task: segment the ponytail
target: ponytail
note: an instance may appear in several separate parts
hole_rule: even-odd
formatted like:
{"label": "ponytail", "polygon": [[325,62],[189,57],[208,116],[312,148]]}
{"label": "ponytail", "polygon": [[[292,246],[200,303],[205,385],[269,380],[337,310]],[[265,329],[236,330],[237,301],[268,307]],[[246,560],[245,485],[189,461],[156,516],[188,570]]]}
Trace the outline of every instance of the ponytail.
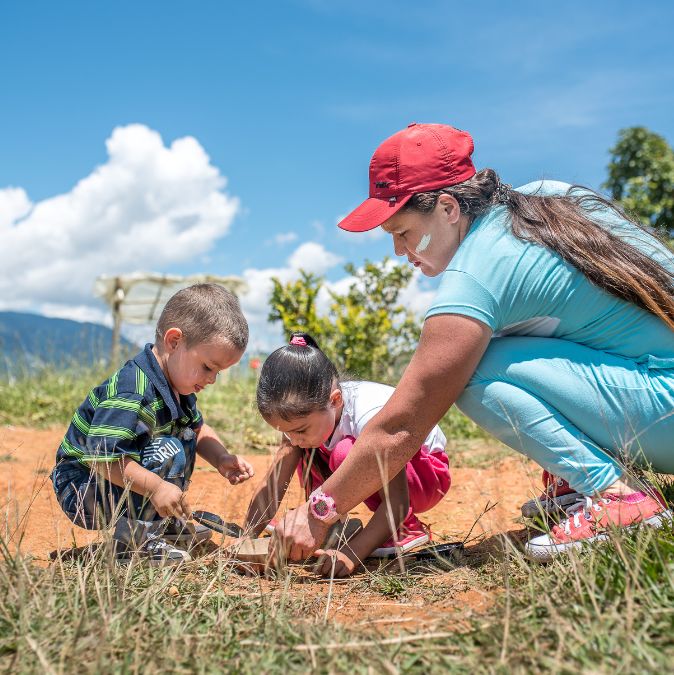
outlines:
{"label": "ponytail", "polygon": [[289,343],[273,352],[265,361],[261,370],[257,391],[257,404],[259,411],[266,419],[275,416],[287,421],[297,417],[302,417],[328,406],[331,392],[340,380],[335,366],[319,347],[313,337],[307,333],[296,332],[291,335]]}

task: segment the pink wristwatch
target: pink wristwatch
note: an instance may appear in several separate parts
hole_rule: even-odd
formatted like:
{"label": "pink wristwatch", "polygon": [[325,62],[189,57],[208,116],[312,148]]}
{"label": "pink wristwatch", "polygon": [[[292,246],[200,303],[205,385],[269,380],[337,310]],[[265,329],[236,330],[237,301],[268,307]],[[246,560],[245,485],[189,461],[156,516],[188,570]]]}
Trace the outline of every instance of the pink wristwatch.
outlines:
{"label": "pink wristwatch", "polygon": [[315,518],[329,525],[339,520],[340,516],[336,509],[334,499],[323,492],[320,486],[310,494],[308,502],[311,515]]}

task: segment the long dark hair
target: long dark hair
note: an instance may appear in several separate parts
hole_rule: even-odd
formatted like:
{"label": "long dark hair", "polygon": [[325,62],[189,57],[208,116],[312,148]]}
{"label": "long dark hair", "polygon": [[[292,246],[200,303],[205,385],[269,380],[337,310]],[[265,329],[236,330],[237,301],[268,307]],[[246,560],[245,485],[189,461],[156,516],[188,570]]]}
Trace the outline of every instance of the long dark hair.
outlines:
{"label": "long dark hair", "polygon": [[403,208],[429,214],[435,207],[439,196],[444,193],[455,197],[463,214],[467,215],[471,222],[495,205],[504,204],[509,210],[513,234],[520,239],[542,245],[554,251],[564,260],[578,269],[593,283],[610,294],[634,304],[658,317],[674,332],[674,279],[672,274],[655,260],[615,234],[592,218],[592,214],[606,210],[632,223],[655,241],[660,239],[625,214],[616,204],[581,186],[572,186],[565,195],[556,196],[528,195],[510,189],[501,183],[497,172],[485,168],[463,183],[430,192],[418,193]]}
{"label": "long dark hair", "polygon": [[[261,370],[257,388],[257,402],[258,410],[265,419],[276,416],[288,421],[297,417],[303,417],[315,411],[327,408],[331,393],[340,380],[335,366],[319,347],[312,336],[303,332],[294,332],[291,336],[288,344],[274,351],[265,361]],[[305,450],[301,459],[302,481],[307,497],[318,484],[322,483],[330,474],[328,463],[319,450],[314,448]]]}

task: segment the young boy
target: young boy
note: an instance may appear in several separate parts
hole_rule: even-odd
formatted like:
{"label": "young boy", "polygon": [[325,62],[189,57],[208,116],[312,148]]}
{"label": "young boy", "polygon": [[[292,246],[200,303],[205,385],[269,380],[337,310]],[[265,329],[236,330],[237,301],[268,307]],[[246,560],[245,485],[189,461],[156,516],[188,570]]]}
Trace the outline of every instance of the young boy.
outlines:
{"label": "young boy", "polygon": [[202,526],[186,528],[185,520],[192,514],[185,495],[198,453],[232,484],[243,482],[253,475],[253,469],[248,462],[228,452],[212,429],[204,423],[197,406],[196,393],[215,381],[218,372],[229,368],[240,360],[248,342],[248,327],[236,296],[216,284],[199,284],[179,291],[168,301],[157,323],[155,345],[148,344],[143,351],[90,393],[78,409],[57,452],[57,462],[51,476],[59,504],[74,524],[89,529],[100,529],[114,524],[113,535],[117,560],[126,561],[137,553],[153,563],[180,562],[191,559],[187,552],[173,545],[177,541],[202,541],[210,537],[210,530]]}

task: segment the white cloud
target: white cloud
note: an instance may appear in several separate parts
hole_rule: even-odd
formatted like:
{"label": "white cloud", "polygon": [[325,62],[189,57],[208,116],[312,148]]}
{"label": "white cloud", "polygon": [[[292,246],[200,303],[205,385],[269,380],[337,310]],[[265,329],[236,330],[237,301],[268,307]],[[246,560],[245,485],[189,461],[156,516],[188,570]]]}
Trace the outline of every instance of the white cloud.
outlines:
{"label": "white cloud", "polygon": [[41,313],[47,317],[67,319],[80,322],[87,322],[101,324],[112,328],[112,317],[110,312],[100,307],[94,307],[86,305],[71,305],[51,303],[43,303],[40,308]]}
{"label": "white cloud", "polygon": [[313,242],[307,242],[300,245],[288,259],[288,263],[291,268],[297,270],[302,269],[307,272],[317,274],[322,274],[342,262],[342,258],[328,251],[320,244]]}
{"label": "white cloud", "polygon": [[21,188],[15,188],[11,187],[0,191],[0,233],[12,224],[24,216],[30,211],[31,203],[25,191]]}
{"label": "white cloud", "polygon": [[399,302],[410,310],[422,320],[437,290],[426,288],[427,280],[417,268],[414,273],[411,281],[407,287],[401,291],[399,298]]}
{"label": "white cloud", "polygon": [[291,231],[291,232],[280,233],[274,236],[273,243],[279,245],[283,245],[294,242],[298,239],[297,233]]}
{"label": "white cloud", "polygon": [[[280,325],[268,324],[267,319],[269,311],[269,300],[272,288],[272,277],[277,278],[283,283],[299,278],[299,269],[321,275],[325,274],[342,261],[340,257],[326,250],[322,245],[315,242],[305,242],[289,256],[284,267],[259,269],[251,268],[245,270],[243,276],[248,286],[248,290],[241,298],[241,305],[250,327],[251,336],[250,347],[252,351],[268,351],[279,346],[283,338]],[[322,293],[319,297],[319,305],[322,306],[325,302]]]}
{"label": "white cloud", "polygon": [[99,274],[124,273],[142,269],[162,270],[176,263],[198,258],[210,249],[215,241],[227,233],[238,208],[238,200],[224,193],[226,181],[197,140],[191,137],[179,138],[166,147],[159,134],[142,124],[116,128],[106,142],[109,159],[82,180],[69,192],[32,204],[21,188],[0,189],[0,230],[2,234],[0,293],[5,308],[32,306],[45,311],[59,307],[60,316],[89,316],[82,307],[101,308],[92,297],[93,282]]}
{"label": "white cloud", "polygon": [[[239,206],[237,199],[224,193],[226,181],[195,138],[186,137],[165,145],[158,133],[141,124],[116,128],[107,141],[108,159],[76,184],[71,191],[33,203],[21,187],[0,188],[0,309],[36,311],[49,316],[111,325],[108,310],[93,295],[94,279],[101,274],[122,274],[140,270],[169,271],[173,265],[191,260],[204,261],[216,241],[227,233]],[[283,338],[280,326],[267,323],[272,276],[286,282],[299,277],[299,269],[319,275],[327,275],[344,260],[314,240],[298,244],[282,266],[267,269],[249,268],[242,273],[249,289],[240,299],[251,328],[251,349],[268,350],[280,345]],[[326,284],[318,299],[320,312],[326,311],[330,302],[328,288],[344,294],[354,278],[345,276]],[[124,326],[124,334],[139,342],[152,339],[153,326]],[[405,293],[405,303],[412,307],[423,306],[425,295],[415,281]],[[296,232],[284,232],[275,236],[276,244],[295,243],[299,238]],[[321,221],[310,223],[319,237],[325,232]]]}

